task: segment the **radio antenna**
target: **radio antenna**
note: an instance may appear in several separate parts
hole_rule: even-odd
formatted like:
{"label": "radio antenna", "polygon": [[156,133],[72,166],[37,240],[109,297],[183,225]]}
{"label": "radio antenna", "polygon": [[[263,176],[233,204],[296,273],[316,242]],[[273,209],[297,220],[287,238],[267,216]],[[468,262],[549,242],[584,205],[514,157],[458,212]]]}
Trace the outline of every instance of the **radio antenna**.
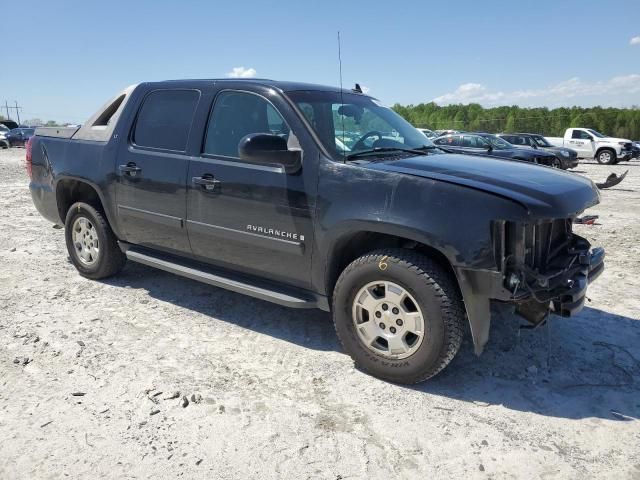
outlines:
{"label": "radio antenna", "polygon": [[[340,31],[338,30],[337,34],[338,50],[339,72],[340,91],[340,95],[341,107],[344,107],[343,92],[342,70],[341,51],[341,40]],[[342,139],[340,148],[343,153],[343,163],[346,163],[345,139],[344,115],[339,113],[341,118],[342,130]]]}

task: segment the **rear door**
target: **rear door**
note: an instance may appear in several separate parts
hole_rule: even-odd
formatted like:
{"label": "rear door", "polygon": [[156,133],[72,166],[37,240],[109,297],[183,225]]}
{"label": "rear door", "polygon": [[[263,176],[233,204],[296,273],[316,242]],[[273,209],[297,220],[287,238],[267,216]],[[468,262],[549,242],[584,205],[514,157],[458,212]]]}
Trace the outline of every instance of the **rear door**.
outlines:
{"label": "rear door", "polygon": [[201,153],[190,162],[188,176],[187,228],[193,253],[200,260],[249,274],[263,276],[303,288],[309,286],[313,231],[312,218],[313,196],[308,195],[315,190],[313,171],[307,161],[300,172],[288,175],[279,167],[245,163],[239,158],[238,145],[243,136],[253,133],[271,133],[287,138],[290,148],[296,148],[298,141],[291,128],[292,122],[285,120],[285,115],[293,115],[282,98],[272,93],[267,97],[253,91],[227,89],[217,92],[203,136]]}
{"label": "rear door", "polygon": [[160,89],[149,92],[143,99],[127,141],[121,141],[116,164],[116,198],[119,221],[127,241],[131,243],[177,253],[191,253],[185,226],[187,173],[189,161],[186,151],[195,111],[201,95],[200,91],[193,89]]}

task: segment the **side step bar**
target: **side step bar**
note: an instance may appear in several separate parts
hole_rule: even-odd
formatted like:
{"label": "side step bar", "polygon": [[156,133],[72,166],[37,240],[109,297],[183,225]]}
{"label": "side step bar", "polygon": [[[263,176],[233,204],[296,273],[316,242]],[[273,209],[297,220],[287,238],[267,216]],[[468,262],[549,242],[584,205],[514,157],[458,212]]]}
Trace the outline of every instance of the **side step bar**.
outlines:
{"label": "side step bar", "polygon": [[156,256],[151,253],[141,251],[131,246],[124,251],[129,260],[208,284],[292,308],[318,308],[325,311],[329,311],[328,298],[310,293],[304,295],[288,292],[282,289],[277,289],[265,283],[251,283],[244,277],[235,277],[227,272],[215,271],[204,266],[189,266],[165,257]]}

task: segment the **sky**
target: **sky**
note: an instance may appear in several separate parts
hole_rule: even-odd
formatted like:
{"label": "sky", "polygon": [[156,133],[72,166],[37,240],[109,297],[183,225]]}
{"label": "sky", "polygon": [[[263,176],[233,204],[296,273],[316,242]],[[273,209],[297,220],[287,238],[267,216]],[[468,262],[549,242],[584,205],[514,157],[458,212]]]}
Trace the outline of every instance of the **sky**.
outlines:
{"label": "sky", "polygon": [[[5,55],[0,64],[0,104],[18,102],[22,119],[35,118],[80,123],[126,86],[143,81],[185,78],[218,78],[230,76],[247,76],[333,85],[339,84],[337,32],[341,31],[343,84],[348,88],[357,82],[385,104],[413,104],[432,101],[440,104],[477,102],[485,106],[505,105],[542,106],[600,105],[622,107],[640,106],[640,0],[576,1],[572,0],[504,1],[374,1],[344,0],[219,1],[111,0],[107,1],[31,0],[26,8],[13,1],[5,6],[0,29]],[[19,10],[15,16],[9,13],[13,7]]]}

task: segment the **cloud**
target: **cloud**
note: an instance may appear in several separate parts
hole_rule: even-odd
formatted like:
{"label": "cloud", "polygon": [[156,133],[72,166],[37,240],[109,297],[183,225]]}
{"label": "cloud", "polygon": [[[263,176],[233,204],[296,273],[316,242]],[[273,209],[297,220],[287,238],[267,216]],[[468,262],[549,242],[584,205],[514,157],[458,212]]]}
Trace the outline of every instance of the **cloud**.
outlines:
{"label": "cloud", "polygon": [[254,68],[246,68],[243,66],[238,67],[234,67],[230,73],[229,71],[226,75],[231,78],[251,78],[255,77],[257,73]]}
{"label": "cloud", "polygon": [[630,45],[640,45],[640,36],[634,36],[636,37],[632,37],[630,41]]}
{"label": "cloud", "polygon": [[629,74],[629,75],[613,77],[607,80],[591,82],[582,80],[576,77],[539,89],[529,89],[509,91],[491,90],[487,86],[477,83],[468,83],[462,84],[454,91],[436,97],[432,101],[438,104],[473,103],[479,103],[485,105],[505,105],[550,106],[570,104],[606,104],[627,105],[640,104],[640,74]]}

